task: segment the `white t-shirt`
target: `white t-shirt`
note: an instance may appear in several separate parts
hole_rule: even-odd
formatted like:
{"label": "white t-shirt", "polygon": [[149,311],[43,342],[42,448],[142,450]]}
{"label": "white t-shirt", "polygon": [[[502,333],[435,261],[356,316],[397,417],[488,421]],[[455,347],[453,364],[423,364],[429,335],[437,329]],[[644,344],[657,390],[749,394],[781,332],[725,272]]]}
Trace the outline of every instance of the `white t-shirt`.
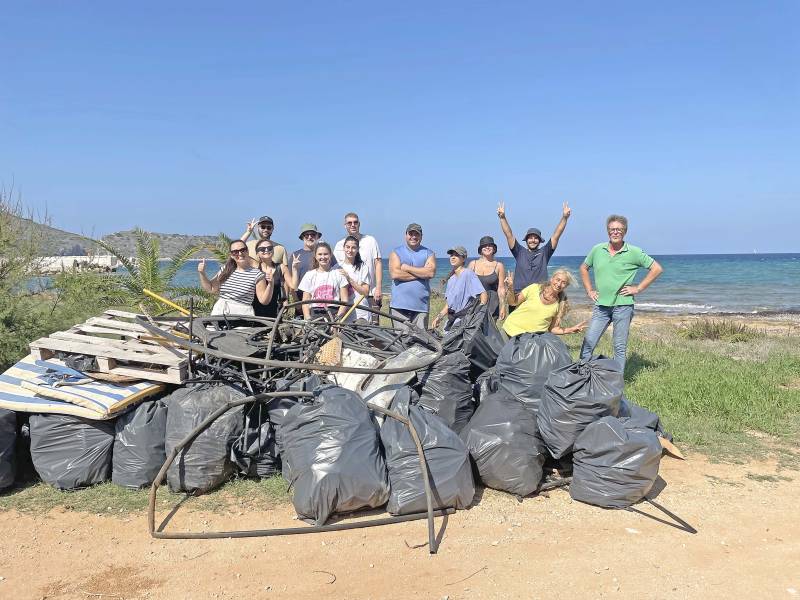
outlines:
{"label": "white t-shirt", "polygon": [[[374,295],[375,281],[375,260],[382,258],[379,245],[376,239],[370,235],[362,235],[359,241],[359,253],[369,272],[369,277],[368,281],[370,288],[370,295]],[[343,245],[344,246],[345,237],[337,242],[334,248],[334,256],[341,267],[345,260]]]}
{"label": "white t-shirt", "polygon": [[[369,270],[366,263],[362,263],[361,267],[357,270],[352,264],[348,264],[344,262],[340,262],[339,267],[346,271],[353,280],[360,284],[369,283]],[[357,318],[370,319],[372,313],[356,308],[354,312],[349,316],[348,321],[354,320]],[[348,285],[348,290],[351,303],[354,302],[359,293],[350,285]],[[359,304],[359,306],[370,306],[366,296]]]}
{"label": "white t-shirt", "polygon": [[[315,269],[307,272],[303,275],[299,285],[299,290],[303,292],[308,292],[313,300],[341,300],[340,289],[348,287],[348,283],[344,276],[337,270],[323,271]],[[313,307],[326,307],[326,303],[322,302],[316,302],[310,305]]]}

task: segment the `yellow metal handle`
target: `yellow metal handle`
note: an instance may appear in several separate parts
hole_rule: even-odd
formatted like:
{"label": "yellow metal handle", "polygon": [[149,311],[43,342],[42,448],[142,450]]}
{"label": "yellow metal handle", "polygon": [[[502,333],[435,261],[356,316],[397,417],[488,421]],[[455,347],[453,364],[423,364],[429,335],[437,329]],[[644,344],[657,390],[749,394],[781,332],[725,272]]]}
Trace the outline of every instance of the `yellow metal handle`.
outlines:
{"label": "yellow metal handle", "polygon": [[144,288],[143,291],[145,294],[153,298],[158,301],[163,303],[172,308],[178,311],[185,316],[189,316],[189,311],[182,307],[148,289]]}

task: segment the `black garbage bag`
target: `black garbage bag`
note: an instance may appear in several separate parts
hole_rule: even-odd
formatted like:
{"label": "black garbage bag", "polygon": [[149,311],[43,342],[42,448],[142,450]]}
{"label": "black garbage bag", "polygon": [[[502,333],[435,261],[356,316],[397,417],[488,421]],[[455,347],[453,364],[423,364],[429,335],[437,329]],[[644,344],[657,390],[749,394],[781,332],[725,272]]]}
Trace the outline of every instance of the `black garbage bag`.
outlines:
{"label": "black garbage bag", "polygon": [[152,483],[166,459],[165,446],[165,437],[167,417],[167,406],[160,400],[144,401],[133,409],[117,418],[115,425],[115,435],[112,464],[112,483],[130,488],[139,488],[147,486]]}
{"label": "black garbage bag", "polygon": [[[244,420],[242,433],[233,445],[232,452],[232,458],[242,475],[260,478],[271,476],[280,471],[280,461],[275,438],[275,429],[270,419],[267,405],[261,402],[257,402],[245,406]],[[294,400],[286,410],[295,404]]]}
{"label": "black garbage bag", "polygon": [[[391,405],[391,410],[411,420],[420,439],[426,459],[434,509],[453,507],[459,510],[471,505],[475,492],[475,487],[467,448],[461,439],[439,417],[424,410],[414,404],[417,400],[416,394],[410,387],[404,387],[397,391]],[[385,452],[391,490],[387,510],[390,514],[398,515],[427,511],[425,490],[417,448],[406,426],[392,417],[387,417],[380,431],[381,439]]]}
{"label": "black garbage bag", "polygon": [[0,490],[12,486],[15,480],[15,448],[17,441],[17,418],[15,412],[4,409],[0,409]]}
{"label": "black garbage bag", "polygon": [[524,333],[510,339],[501,350],[496,363],[496,371],[500,379],[500,386],[520,401],[531,405],[534,411],[538,412],[546,380],[552,371],[568,365],[573,362],[568,349],[562,340],[558,336],[549,333]]}
{"label": "black garbage bag", "polygon": [[[199,494],[207,492],[221,485],[236,472],[230,457],[233,444],[242,432],[243,408],[239,406],[226,412],[216,420],[177,455],[167,472],[167,481],[172,491]],[[227,384],[192,384],[178,389],[163,400],[168,407],[166,426],[165,449],[168,456],[183,439],[216,410],[246,396],[243,391]]]}
{"label": "black garbage bag", "polygon": [[443,356],[426,369],[417,373],[419,400],[419,406],[439,416],[458,434],[468,422],[474,411],[472,384],[469,379],[470,367],[470,362],[462,352],[458,351]]}
{"label": "black garbage bag", "polygon": [[461,435],[477,468],[480,478],[486,486],[521,496],[527,496],[536,490],[542,478],[546,452],[538,434],[535,412],[527,405],[519,401],[503,389],[484,397],[468,425]]}
{"label": "black garbage bag", "polygon": [[471,362],[471,377],[474,381],[480,374],[494,366],[500,352],[507,341],[507,336],[497,326],[486,306],[476,302],[471,310],[443,336],[442,343],[444,354],[459,351],[464,353]]}
{"label": "black garbage bag", "polygon": [[547,379],[538,417],[539,430],[542,438],[554,458],[558,459],[571,452],[576,439],[587,425],[605,416],[617,416],[623,392],[623,375],[616,360],[600,356],[573,363],[552,372]]}
{"label": "black garbage bag", "polygon": [[71,490],[89,486],[106,481],[110,478],[112,470],[112,455],[114,440],[114,420],[98,421],[65,415],[43,414],[32,414],[29,420],[31,445],[30,449],[34,466],[40,477],[47,483],[61,490]]}
{"label": "black garbage bag", "polygon": [[623,395],[620,405],[618,415],[619,419],[628,418],[631,426],[647,428],[652,430],[665,439],[672,441],[672,435],[668,433],[664,430],[659,416],[655,413],[638,405]]}
{"label": "black garbage bag", "polygon": [[380,447],[377,428],[366,405],[356,393],[337,386],[324,385],[314,390],[314,398],[304,398],[288,411],[278,432],[278,445],[282,461],[283,475],[294,488],[293,501],[296,512],[301,518],[313,520],[318,526],[324,524],[331,514],[350,512],[366,508],[376,508],[385,504],[389,496],[389,485],[385,463]]}
{"label": "black garbage bag", "polygon": [[473,399],[476,406],[479,406],[481,399],[487,397],[491,394],[496,392],[499,388],[499,379],[493,366],[492,368],[481,374],[475,381],[473,385]]}
{"label": "black garbage bag", "polygon": [[573,479],[569,489],[572,499],[607,508],[624,508],[641,500],[651,489],[657,479],[662,449],[655,432],[647,428],[638,427],[635,423],[608,416],[589,424],[575,442],[573,461]]}

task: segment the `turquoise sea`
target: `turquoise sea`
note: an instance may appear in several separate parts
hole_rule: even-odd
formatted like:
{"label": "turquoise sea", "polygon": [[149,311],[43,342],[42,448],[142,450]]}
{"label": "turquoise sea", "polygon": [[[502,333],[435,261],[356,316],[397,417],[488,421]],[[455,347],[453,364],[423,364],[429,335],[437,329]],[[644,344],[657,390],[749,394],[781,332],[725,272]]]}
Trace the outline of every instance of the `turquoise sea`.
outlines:
{"label": "turquoise sea", "polygon": [[[646,292],[637,297],[636,308],[640,310],[674,313],[800,313],[800,254],[700,254],[696,255],[653,255],[666,271]],[[550,271],[560,267],[567,267],[577,276],[583,256],[556,256],[551,257]],[[190,261],[179,273],[177,283],[181,285],[197,285],[196,263]],[[448,259],[438,258],[435,286],[448,274],[450,268]],[[573,305],[589,304],[580,284],[571,290],[570,297]],[[509,269],[514,267],[514,258],[499,258]],[[389,293],[390,281],[385,280],[385,291]],[[209,265],[208,273],[215,272],[213,265]],[[645,274],[641,270],[639,279]]]}

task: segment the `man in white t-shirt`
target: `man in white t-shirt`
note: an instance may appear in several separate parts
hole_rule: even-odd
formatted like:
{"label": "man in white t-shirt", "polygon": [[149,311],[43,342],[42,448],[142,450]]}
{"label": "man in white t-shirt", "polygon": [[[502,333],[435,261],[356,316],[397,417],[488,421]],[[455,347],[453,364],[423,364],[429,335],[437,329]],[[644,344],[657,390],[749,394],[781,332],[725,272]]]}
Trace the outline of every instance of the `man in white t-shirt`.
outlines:
{"label": "man in white t-shirt", "polygon": [[[379,244],[373,236],[360,233],[360,223],[358,215],[352,211],[344,216],[344,225],[347,235],[355,237],[359,242],[359,253],[362,260],[369,270],[369,284],[370,292],[368,298],[370,306],[374,308],[380,308],[382,304],[382,288],[383,266]],[[338,263],[344,263],[344,243],[345,237],[336,243],[334,250],[334,255]],[[372,314],[372,322],[378,324],[378,315]]]}

